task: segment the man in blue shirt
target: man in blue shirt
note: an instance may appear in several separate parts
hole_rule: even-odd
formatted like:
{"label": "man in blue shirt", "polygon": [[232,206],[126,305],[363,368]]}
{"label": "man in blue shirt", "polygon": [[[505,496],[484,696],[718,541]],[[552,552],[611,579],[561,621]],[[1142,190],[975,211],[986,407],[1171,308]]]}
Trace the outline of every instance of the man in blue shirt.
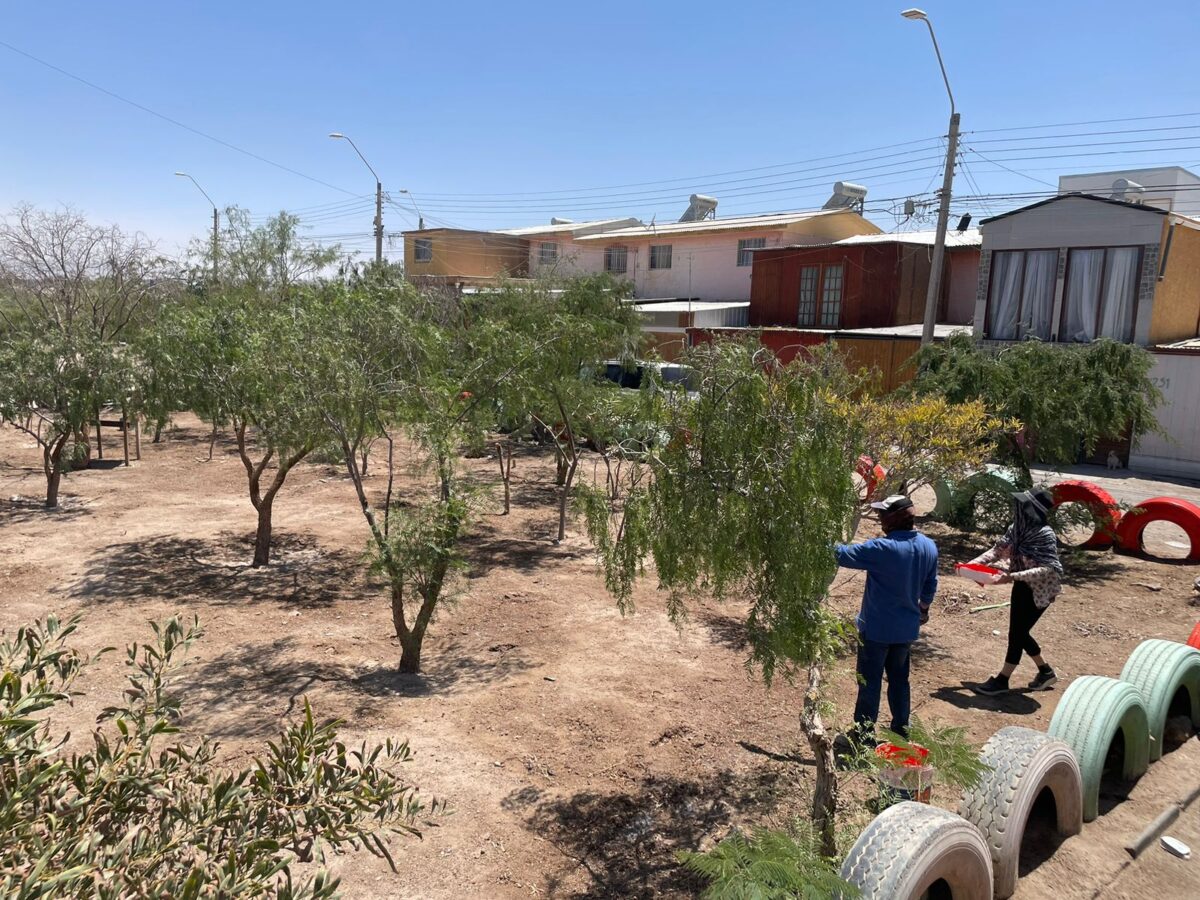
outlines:
{"label": "man in blue shirt", "polygon": [[859,687],[854,717],[858,740],[870,743],[879,712],[882,680],[886,671],[888,702],[892,716],[891,730],[906,737],[911,708],[909,678],[911,644],[918,638],[920,625],[928,621],[929,608],[936,594],[938,553],[935,543],[914,529],[913,502],[906,496],[896,495],[870,505],[879,512],[884,536],[855,545],[837,545],[836,558],[840,567],[867,571],[867,579],[861,608],[856,620],[860,636],[857,663]]}

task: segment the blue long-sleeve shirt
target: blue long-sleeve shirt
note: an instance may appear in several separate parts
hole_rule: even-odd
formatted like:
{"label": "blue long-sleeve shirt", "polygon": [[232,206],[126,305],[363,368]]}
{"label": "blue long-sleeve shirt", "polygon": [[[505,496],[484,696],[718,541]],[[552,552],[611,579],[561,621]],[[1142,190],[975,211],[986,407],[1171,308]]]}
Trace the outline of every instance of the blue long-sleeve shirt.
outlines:
{"label": "blue long-sleeve shirt", "polygon": [[935,597],[938,581],[937,571],[938,551],[933,541],[916,531],[906,529],[856,545],[837,545],[835,553],[840,567],[867,571],[867,579],[861,608],[856,620],[859,630],[867,640],[891,644],[913,642],[918,637],[920,622],[920,604],[928,605]]}

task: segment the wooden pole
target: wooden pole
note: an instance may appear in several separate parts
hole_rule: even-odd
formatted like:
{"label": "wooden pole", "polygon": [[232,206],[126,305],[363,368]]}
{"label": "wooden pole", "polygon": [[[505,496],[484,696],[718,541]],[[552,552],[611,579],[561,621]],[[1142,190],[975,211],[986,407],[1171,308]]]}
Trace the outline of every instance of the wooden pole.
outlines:
{"label": "wooden pole", "polygon": [[99,460],[103,460],[103,454],[101,430],[100,420],[101,418],[101,411],[99,407],[96,408],[96,426],[97,448],[97,457]]}
{"label": "wooden pole", "polygon": [[135,417],[134,423],[135,445],[135,457],[137,461],[141,461],[140,442],[140,417]]}
{"label": "wooden pole", "polygon": [[123,409],[122,412],[121,427],[123,446],[124,466],[128,467],[130,465],[129,448],[129,421]]}

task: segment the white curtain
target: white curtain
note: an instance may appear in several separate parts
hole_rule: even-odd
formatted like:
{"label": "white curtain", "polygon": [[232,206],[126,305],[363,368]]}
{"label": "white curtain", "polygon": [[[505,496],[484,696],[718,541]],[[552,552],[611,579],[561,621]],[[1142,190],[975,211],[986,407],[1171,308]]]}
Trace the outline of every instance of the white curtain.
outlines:
{"label": "white curtain", "polygon": [[1138,274],[1139,248],[1114,248],[1107,251],[1108,255],[1104,287],[1100,336],[1123,342],[1130,342],[1133,338],[1134,314]]}
{"label": "white curtain", "polygon": [[993,256],[991,273],[990,322],[988,337],[997,340],[1017,340],[1022,282],[1021,273],[1024,253],[998,250]]}
{"label": "white curtain", "polygon": [[1060,338],[1066,341],[1089,342],[1095,339],[1100,297],[1100,282],[1104,264],[1105,250],[1071,250],[1068,264],[1066,305],[1067,311],[1066,331]]}
{"label": "white curtain", "polygon": [[1021,336],[1035,336],[1042,340],[1050,340],[1058,257],[1058,250],[1030,251],[1026,253],[1023,284],[1021,312]]}

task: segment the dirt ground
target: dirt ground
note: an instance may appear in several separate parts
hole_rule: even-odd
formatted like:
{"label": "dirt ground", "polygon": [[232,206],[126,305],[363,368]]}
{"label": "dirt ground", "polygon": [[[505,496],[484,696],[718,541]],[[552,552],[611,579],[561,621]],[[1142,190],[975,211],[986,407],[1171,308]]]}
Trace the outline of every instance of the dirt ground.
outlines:
{"label": "dirt ground", "polygon": [[[8,629],[38,616],[84,614],[79,644],[91,650],[144,636],[148,619],[197,614],[207,630],[183,678],[185,730],[217,737],[230,760],[243,759],[274,734],[308,696],[319,715],[341,717],[350,741],[407,738],[417,756],[405,772],[425,795],[446,798],[452,810],[419,841],[393,843],[399,873],[364,853],[334,859],[347,897],[693,897],[698,887],[675,862],[676,851],[709,846],[736,825],[781,824],[804,811],[812,772],[797,727],[800,691],[783,683],[768,689],[744,668],[743,609],[697,603],[688,622],[676,629],[650,579],[638,589],[636,616],[620,616],[577,529],[562,546],[551,543],[556,522],[552,461],[527,451],[516,460],[512,515],[500,516],[498,499],[489,502],[466,546],[471,569],[426,639],[424,675],[400,677],[386,594],[364,576],[365,526],[348,480],[332,465],[303,464],[291,476],[275,504],[276,561],[266,570],[248,568],[254,520],[243,470],[228,440],[208,463],[206,429],[186,415],[163,444],[144,443],[140,464],[84,470],[65,479],[63,509],[46,513],[37,500],[44,486],[35,450],[20,434],[0,430],[0,626]],[[1067,683],[1078,674],[1117,675],[1130,651],[1145,637],[1185,640],[1200,614],[1189,602],[1198,568],[1101,553],[1076,556],[1069,561],[1067,588],[1034,632],[1063,680],[1054,692],[985,700],[963,686],[993,673],[1003,657],[1005,610],[970,613],[970,607],[1007,598],[951,576],[951,565],[982,550],[978,541],[930,524],[942,550],[944,576],[932,620],[915,652],[913,679],[915,712],[926,720],[965,725],[978,743],[1006,724],[1045,728]],[[1041,864],[1032,854],[1019,898],[1200,896],[1200,862],[1177,860],[1154,848],[1132,866],[1121,847],[1164,808],[1200,786],[1200,743],[1193,738],[1131,788],[1106,785],[1103,815]],[[78,732],[121,690],[121,655],[112,653],[90,670],[69,720]],[[833,698],[843,719],[854,698],[848,660],[832,676]],[[837,604],[850,612],[862,591],[861,577],[846,572],[836,583]],[[1173,831],[1200,851],[1196,805]],[[482,481],[495,481],[495,460],[463,462]],[[1165,534],[1161,552],[1179,555]],[[1033,676],[1027,663],[1013,681]],[[402,491],[423,489],[406,477]],[[949,793],[934,800],[952,808]]]}

